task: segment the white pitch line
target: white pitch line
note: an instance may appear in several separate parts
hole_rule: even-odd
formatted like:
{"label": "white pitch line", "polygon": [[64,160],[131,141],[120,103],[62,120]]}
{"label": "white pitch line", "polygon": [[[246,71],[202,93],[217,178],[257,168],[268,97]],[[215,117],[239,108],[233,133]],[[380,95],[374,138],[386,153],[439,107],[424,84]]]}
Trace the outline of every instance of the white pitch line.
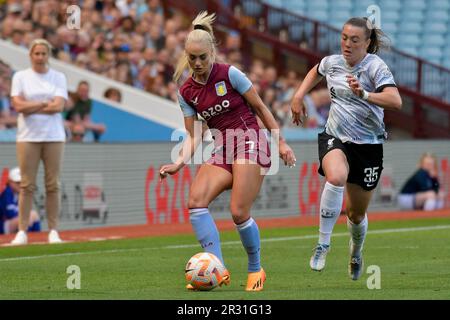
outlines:
{"label": "white pitch line", "polygon": [[[44,258],[58,257],[84,255],[95,254],[113,253],[132,252],[146,250],[176,249],[189,248],[197,248],[199,244],[187,244],[183,245],[172,245],[161,247],[148,247],[138,248],[116,249],[106,250],[88,251],[65,253],[30,256],[16,257],[0,259],[0,262],[4,262],[39,259]],[[367,233],[371,235],[376,234],[396,233],[415,232],[437,230],[450,229],[450,225],[438,225],[436,226],[420,227],[406,228],[384,229],[370,231]],[[273,242],[288,241],[299,240],[314,239],[319,236],[315,234],[313,235],[295,236],[287,237],[265,238],[261,239],[261,242],[268,243]],[[227,241],[220,243],[223,246],[241,245],[241,241]],[[333,233],[333,237],[349,236],[349,232]]]}

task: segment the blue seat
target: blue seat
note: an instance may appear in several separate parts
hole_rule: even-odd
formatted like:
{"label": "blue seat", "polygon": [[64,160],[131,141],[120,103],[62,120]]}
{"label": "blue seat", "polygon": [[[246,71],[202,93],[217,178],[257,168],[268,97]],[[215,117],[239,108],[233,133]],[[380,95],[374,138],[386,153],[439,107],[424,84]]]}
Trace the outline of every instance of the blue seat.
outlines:
{"label": "blue seat", "polygon": [[434,63],[440,63],[443,53],[441,49],[437,48],[429,47],[423,47],[419,50],[419,54],[424,60],[433,62]]}
{"label": "blue seat", "polygon": [[426,79],[426,78],[422,80],[422,92],[423,94],[441,98],[444,92],[444,87],[440,78],[430,78]]}
{"label": "blue seat", "polygon": [[[446,58],[442,59],[441,63],[442,65],[450,70],[450,56],[447,57],[449,58]],[[450,90],[449,91],[450,93]]]}
{"label": "blue seat", "polygon": [[333,21],[346,21],[352,17],[351,12],[347,10],[341,10],[331,11],[330,9],[329,14],[329,19]]}
{"label": "blue seat", "polygon": [[329,2],[326,0],[315,0],[313,1],[309,1],[305,4],[307,4],[307,10],[327,10],[329,6]]}
{"label": "blue seat", "polygon": [[243,13],[248,16],[254,17],[258,17],[262,14],[262,10],[263,6],[255,1],[243,0],[242,3]]}
{"label": "blue seat", "polygon": [[427,4],[429,8],[440,10],[449,10],[450,8],[450,2],[447,0],[429,0]]}
{"label": "blue seat", "polygon": [[305,1],[301,0],[281,0],[281,2],[284,8],[288,10],[289,10],[293,7],[306,7],[306,5]]}
{"label": "blue seat", "polygon": [[447,33],[448,29],[447,24],[442,22],[433,22],[427,21],[424,26],[423,29],[425,31],[433,33],[438,33],[443,34]]}
{"label": "blue seat", "polygon": [[269,11],[267,15],[267,25],[270,31],[271,30],[278,29],[282,27],[283,25],[283,13],[280,11],[272,9],[269,9]]}
{"label": "blue seat", "polygon": [[404,46],[400,47],[400,49],[401,50],[413,56],[418,56],[418,51],[416,46]]}
{"label": "blue seat", "polygon": [[435,34],[431,34],[427,33],[422,36],[422,40],[423,46],[436,47],[443,47],[446,42],[446,41],[443,35]]}
{"label": "blue seat", "polygon": [[383,10],[383,13],[381,17],[382,21],[382,23],[385,22],[398,22],[400,19],[400,15],[398,11],[390,11],[384,12]]}
{"label": "blue seat", "polygon": [[415,88],[417,81],[417,70],[418,66],[416,60],[402,56],[398,56],[395,60],[395,64],[391,66],[395,78],[398,83],[407,86],[411,88]]}
{"label": "blue seat", "polygon": [[261,2],[263,2],[271,6],[278,7],[278,8],[282,8],[283,6],[283,2],[280,0],[264,0]]}
{"label": "blue seat", "polygon": [[352,1],[350,0],[340,0],[338,1],[332,1],[330,5],[330,8],[333,10],[345,10],[349,11],[352,9],[353,5]]}
{"label": "blue seat", "polygon": [[425,18],[425,14],[423,10],[419,9],[409,8],[407,7],[402,11],[400,21],[403,23],[421,23],[423,22]]}
{"label": "blue seat", "polygon": [[306,12],[307,16],[313,19],[318,20],[324,22],[328,22],[329,17],[328,15],[328,11],[326,10],[310,10]]}
{"label": "blue seat", "polygon": [[406,2],[406,6],[410,7],[408,8],[422,9],[422,10],[426,8],[427,6],[426,1],[424,0],[410,0]]}
{"label": "blue seat", "polygon": [[[385,33],[389,35],[394,34],[396,34],[399,28],[398,27],[397,23],[393,22],[386,22],[381,24],[381,28]],[[402,31],[403,29],[403,24],[402,26]]]}
{"label": "blue seat", "polygon": [[402,5],[400,1],[398,0],[382,0],[378,2],[378,6],[379,6],[381,10],[397,10],[401,9]]}
{"label": "blue seat", "polygon": [[[422,23],[418,22],[403,21],[405,22],[399,22],[399,30],[401,27],[401,31],[404,33],[409,33],[420,34],[422,31],[423,30]],[[383,24],[382,27],[383,29]]]}
{"label": "blue seat", "polygon": [[290,12],[303,13],[306,11],[306,5],[303,1],[293,0],[281,0],[282,4],[284,9]]}
{"label": "blue seat", "polygon": [[435,22],[441,22],[445,23],[449,21],[449,13],[448,15],[447,9],[438,9],[430,8],[425,14],[425,19],[426,21]]}
{"label": "blue seat", "polygon": [[288,30],[289,40],[293,42],[297,42],[301,39],[304,32],[304,29],[302,25],[298,24],[292,24],[288,26]]}
{"label": "blue seat", "polygon": [[448,58],[446,59],[450,59],[450,43],[446,43],[448,44],[443,48],[443,57]]}
{"label": "blue seat", "polygon": [[414,46],[416,47],[420,45],[421,44],[421,40],[419,35],[412,33],[414,34],[408,33],[398,33],[397,36],[397,42],[400,47],[410,47]]}

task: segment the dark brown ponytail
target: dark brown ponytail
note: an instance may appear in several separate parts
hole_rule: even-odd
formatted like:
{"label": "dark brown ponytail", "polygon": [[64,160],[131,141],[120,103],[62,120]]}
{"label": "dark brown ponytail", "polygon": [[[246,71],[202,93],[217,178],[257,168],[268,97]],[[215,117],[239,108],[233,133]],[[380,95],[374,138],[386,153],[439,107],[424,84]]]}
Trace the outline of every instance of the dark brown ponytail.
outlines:
{"label": "dark brown ponytail", "polygon": [[377,53],[381,49],[388,48],[389,46],[388,42],[388,38],[384,32],[379,28],[372,23],[367,17],[359,18],[361,17],[353,17],[348,20],[344,25],[348,24],[354,26],[364,29],[365,35],[366,35],[366,39],[370,39],[370,43],[367,49],[367,52],[373,54]]}

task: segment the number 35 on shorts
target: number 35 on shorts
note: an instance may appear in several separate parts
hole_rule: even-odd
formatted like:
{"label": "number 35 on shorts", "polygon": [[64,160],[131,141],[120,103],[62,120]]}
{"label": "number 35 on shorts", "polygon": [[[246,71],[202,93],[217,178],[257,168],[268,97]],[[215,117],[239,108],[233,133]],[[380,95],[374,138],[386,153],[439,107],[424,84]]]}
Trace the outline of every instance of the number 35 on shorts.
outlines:
{"label": "number 35 on shorts", "polygon": [[367,187],[371,187],[375,185],[378,179],[379,173],[379,169],[380,167],[376,166],[378,167],[369,167],[364,169],[364,176],[365,174],[364,182],[366,183]]}

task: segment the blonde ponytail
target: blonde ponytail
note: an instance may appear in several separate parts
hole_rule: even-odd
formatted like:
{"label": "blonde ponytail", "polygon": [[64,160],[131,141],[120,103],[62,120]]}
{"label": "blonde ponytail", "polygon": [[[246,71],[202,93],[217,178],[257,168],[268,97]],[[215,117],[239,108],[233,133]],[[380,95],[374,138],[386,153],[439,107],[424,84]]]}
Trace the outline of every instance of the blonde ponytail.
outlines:
{"label": "blonde ponytail", "polygon": [[[212,55],[212,61],[215,61],[216,55],[216,42],[212,26],[216,18],[215,12],[209,15],[207,11],[202,11],[195,18],[192,23],[194,29],[188,34],[185,45],[189,42],[203,42],[210,46]],[[188,59],[185,51],[180,58],[177,64],[173,77],[174,81],[178,82],[185,70],[189,69],[189,74],[191,75],[193,71],[189,66]]]}

